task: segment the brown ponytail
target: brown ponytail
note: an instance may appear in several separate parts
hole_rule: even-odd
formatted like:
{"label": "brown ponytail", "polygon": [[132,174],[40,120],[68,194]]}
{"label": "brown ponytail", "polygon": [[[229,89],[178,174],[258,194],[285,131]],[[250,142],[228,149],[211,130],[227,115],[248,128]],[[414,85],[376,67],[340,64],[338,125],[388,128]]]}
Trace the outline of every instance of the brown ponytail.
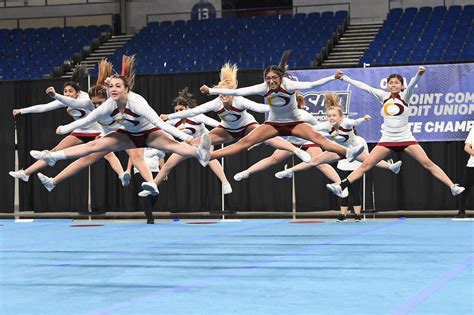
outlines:
{"label": "brown ponytail", "polygon": [[196,100],[192,98],[194,94],[189,93],[189,89],[190,88],[186,87],[179,91],[178,92],[178,97],[175,98],[172,103],[173,107],[180,105],[185,106],[190,108],[194,108],[197,104]]}
{"label": "brown ponytail", "polygon": [[306,102],[304,97],[298,90],[296,93],[297,106],[300,110],[301,109],[306,107]]}
{"label": "brown ponytail", "polygon": [[129,90],[132,90],[134,85],[135,77],[135,62],[136,60],[134,55],[132,56],[123,55],[122,60],[122,76],[126,77],[129,85]]}
{"label": "brown ponytail", "polygon": [[98,69],[98,78],[96,84],[97,85],[103,85],[105,84],[105,80],[113,74],[113,66],[107,59],[103,59],[99,62]]}

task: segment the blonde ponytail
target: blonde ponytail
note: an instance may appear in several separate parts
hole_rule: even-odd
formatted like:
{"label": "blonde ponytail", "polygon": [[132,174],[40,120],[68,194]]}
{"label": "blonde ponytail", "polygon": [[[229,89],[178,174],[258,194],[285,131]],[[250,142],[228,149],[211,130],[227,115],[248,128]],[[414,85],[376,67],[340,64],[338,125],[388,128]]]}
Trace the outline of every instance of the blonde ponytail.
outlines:
{"label": "blonde ponytail", "polygon": [[219,88],[223,88],[236,89],[238,85],[237,76],[238,68],[236,64],[226,63],[225,63],[221,69],[220,72],[220,81],[216,87]]}

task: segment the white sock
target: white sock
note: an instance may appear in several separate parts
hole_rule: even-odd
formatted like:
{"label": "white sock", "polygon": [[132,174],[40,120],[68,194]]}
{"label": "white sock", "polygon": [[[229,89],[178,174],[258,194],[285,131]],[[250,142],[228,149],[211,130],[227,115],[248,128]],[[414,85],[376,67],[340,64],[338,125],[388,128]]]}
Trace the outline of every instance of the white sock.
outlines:
{"label": "white sock", "polygon": [[63,160],[67,159],[66,154],[65,156],[64,150],[59,150],[61,151],[49,152],[51,153],[51,157],[55,159],[56,160]]}

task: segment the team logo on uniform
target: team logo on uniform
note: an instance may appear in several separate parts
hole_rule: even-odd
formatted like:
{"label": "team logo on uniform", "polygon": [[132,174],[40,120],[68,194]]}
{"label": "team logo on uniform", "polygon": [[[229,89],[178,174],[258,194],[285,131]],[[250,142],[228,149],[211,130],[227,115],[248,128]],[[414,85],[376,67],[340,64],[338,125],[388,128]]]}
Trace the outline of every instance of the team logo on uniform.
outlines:
{"label": "team logo on uniform", "polygon": [[[320,122],[326,120],[326,112],[324,94],[326,92],[318,92],[310,91],[312,92],[302,93],[305,99],[306,105],[308,112],[312,113]],[[344,115],[347,117],[354,115],[358,113],[350,113],[350,101],[351,91],[339,91],[335,93],[340,99]]]}
{"label": "team logo on uniform", "polygon": [[192,135],[196,133],[196,129],[191,127],[186,127],[188,126],[179,128],[179,130],[187,134],[188,135]]}
{"label": "team logo on uniform", "polygon": [[228,122],[233,122],[238,121],[241,117],[242,116],[234,113],[232,113],[225,112],[217,115],[219,116],[221,120]]}
{"label": "team logo on uniform", "polygon": [[82,110],[78,109],[69,108],[68,107],[67,112],[71,117],[78,119],[76,118],[82,118],[82,117],[86,116],[86,112]]}
{"label": "team logo on uniform", "polygon": [[404,111],[404,106],[400,104],[392,102],[386,102],[383,107],[383,111],[386,115],[391,116],[397,116],[401,115]]}
{"label": "team logo on uniform", "polygon": [[288,105],[290,101],[290,99],[289,97],[276,94],[277,95],[273,95],[267,98],[267,101],[270,106],[279,107]]}

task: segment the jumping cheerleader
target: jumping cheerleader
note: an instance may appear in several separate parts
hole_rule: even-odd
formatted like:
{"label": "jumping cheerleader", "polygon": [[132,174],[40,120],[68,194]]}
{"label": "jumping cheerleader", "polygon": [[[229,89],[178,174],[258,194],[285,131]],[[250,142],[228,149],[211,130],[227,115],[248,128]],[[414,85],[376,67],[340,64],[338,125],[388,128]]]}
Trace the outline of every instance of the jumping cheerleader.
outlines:
{"label": "jumping cheerleader", "polygon": [[[201,135],[208,132],[205,126],[206,125],[214,128],[218,126],[219,122],[203,114],[199,114],[193,117],[183,118],[175,118],[167,120],[168,123],[182,131],[192,136],[195,144],[199,143]],[[173,105],[175,113],[183,112],[196,107],[196,100],[194,100],[187,87],[178,92],[178,96],[173,101]],[[155,183],[159,186],[175,166],[185,159],[185,158],[177,154],[172,154],[163,166],[155,179]],[[232,188],[226,177],[221,165],[217,160],[210,161],[209,166],[220,180],[222,184],[223,194],[228,194],[232,193]],[[144,190],[138,194],[143,197],[148,195],[148,191]]]}
{"label": "jumping cheerleader", "polygon": [[[42,113],[54,110],[60,108],[66,108],[68,114],[75,120],[82,118],[89,114],[94,108],[90,101],[88,93],[84,92],[80,90],[79,82],[85,70],[86,69],[80,66],[75,68],[71,80],[64,84],[63,93],[70,98],[79,100],[84,102],[72,106],[56,100],[46,104],[42,104],[20,109],[13,109],[13,117],[21,114]],[[76,145],[86,143],[95,139],[101,132],[101,128],[95,121],[74,130],[61,141],[52,151],[58,151]],[[24,170],[12,171],[8,173],[13,177],[27,182],[30,175],[46,167],[46,163],[42,161],[38,161],[33,164]],[[118,159],[115,156],[109,155],[105,157],[109,162],[111,166],[119,175],[123,175],[123,170]]]}
{"label": "jumping cheerleader", "polygon": [[[324,133],[329,138],[347,148],[353,148],[359,146],[367,147],[365,140],[361,137],[354,134],[355,127],[366,121],[372,119],[369,115],[356,119],[345,118],[340,101],[336,95],[331,93],[324,94],[327,118],[327,121],[317,125],[315,129]],[[282,171],[275,174],[276,178],[291,178],[294,172],[305,170],[314,166],[317,166],[323,163],[332,163],[341,160],[341,157],[335,153],[327,151],[315,157],[308,163],[301,163],[291,168]],[[391,164],[382,160],[376,165],[378,167],[390,170],[397,175],[402,163],[401,161]],[[356,159],[358,161],[364,161],[369,155],[368,150],[364,150]]]}
{"label": "jumping cheerleader", "polygon": [[[75,161],[53,178],[38,173],[38,178],[48,191],[52,191],[60,182],[74,175],[84,168],[93,164],[103,157],[109,160],[114,159],[114,171],[118,174],[123,186],[128,186],[131,176],[129,172],[124,172],[120,162],[113,152],[98,152],[86,156]],[[92,86],[88,91],[90,99],[78,100],[55,93],[55,89],[51,87],[47,89],[47,93],[52,97],[61,102],[71,107],[79,107],[92,106],[95,108],[101,105],[107,98],[106,79],[112,75],[112,64],[103,59],[99,64],[99,75],[96,85]],[[153,177],[151,173],[147,168],[143,155],[143,148],[125,150],[127,153],[141,171],[145,180],[151,182]],[[122,72],[130,81],[134,82],[134,57],[124,56],[122,64]],[[103,136],[121,127],[111,117],[104,121],[98,121],[102,131],[100,136]]]}
{"label": "jumping cheerleader", "polygon": [[[56,129],[58,134],[63,134],[74,128],[93,122],[105,120],[111,117],[116,122],[121,125],[120,129],[94,141],[56,152],[31,150],[32,157],[43,160],[50,165],[54,165],[59,160],[77,158],[96,152],[109,152],[137,148],[150,147],[155,148],[189,157],[196,157],[204,167],[209,162],[211,142],[208,136],[203,135],[198,149],[188,144],[192,141],[192,137],[163,122],[142,96],[130,91],[130,84],[126,77],[115,74],[110,80],[110,93],[111,97],[89,115],[66,126],[60,126]],[[158,190],[155,183],[145,183],[144,187],[150,188],[153,192]],[[187,142],[183,143],[177,142],[169,134]]]}
{"label": "jumping cheerleader", "polygon": [[425,73],[425,68],[419,67],[418,71],[416,76],[412,78],[406,89],[403,88],[404,84],[404,78],[399,74],[391,74],[387,79],[387,84],[389,92],[371,87],[364,83],[350,78],[339,71],[338,78],[356,87],[368,92],[379,99],[382,105],[381,112],[384,122],[381,127],[382,136],[376,147],[371,151],[367,159],[364,160],[361,166],[354,171],[340,183],[327,184],[327,188],[333,193],[341,197],[345,197],[349,194],[347,189],[352,183],[361,178],[364,173],[368,171],[392,152],[405,152],[433,174],[438,179],[451,189],[451,191],[454,196],[462,193],[465,188],[454,183],[439,166],[432,162],[418,143],[411,132],[408,122],[409,113],[408,109],[409,103],[413,90],[419,79]]}
{"label": "jumping cheerleader", "polygon": [[272,66],[265,69],[264,74],[265,82],[260,84],[244,88],[235,89],[217,88],[210,88],[205,85],[200,88],[202,93],[214,95],[219,94],[231,96],[260,95],[266,97],[270,107],[270,111],[268,119],[264,124],[259,126],[250,134],[241,139],[236,143],[211,153],[211,159],[220,158],[224,156],[232,155],[247,149],[256,144],[277,136],[295,136],[312,142],[318,144],[325,150],[335,152],[344,157],[346,157],[352,161],[363,151],[363,146],[347,149],[334,142],[328,140],[315,130],[308,124],[304,122],[300,112],[298,111],[295,90],[315,88],[336,79],[332,76],[313,82],[299,82],[290,80],[288,76],[286,63],[291,51],[286,51],[283,56],[278,66]]}
{"label": "jumping cheerleader", "polygon": [[[247,169],[236,174],[233,178],[237,181],[247,178],[252,174],[266,169],[271,166],[280,163],[292,155],[287,151],[277,149],[271,156],[261,160]],[[307,151],[311,156],[313,158],[321,154],[322,152],[321,148],[316,144],[296,137],[290,136],[286,140],[303,150]],[[298,92],[296,93],[298,108],[303,119],[303,121],[313,126],[319,125],[316,118],[305,110],[305,101],[303,96]],[[331,180],[339,181],[340,179],[333,167],[327,164],[321,164],[316,166],[323,174]]]}

